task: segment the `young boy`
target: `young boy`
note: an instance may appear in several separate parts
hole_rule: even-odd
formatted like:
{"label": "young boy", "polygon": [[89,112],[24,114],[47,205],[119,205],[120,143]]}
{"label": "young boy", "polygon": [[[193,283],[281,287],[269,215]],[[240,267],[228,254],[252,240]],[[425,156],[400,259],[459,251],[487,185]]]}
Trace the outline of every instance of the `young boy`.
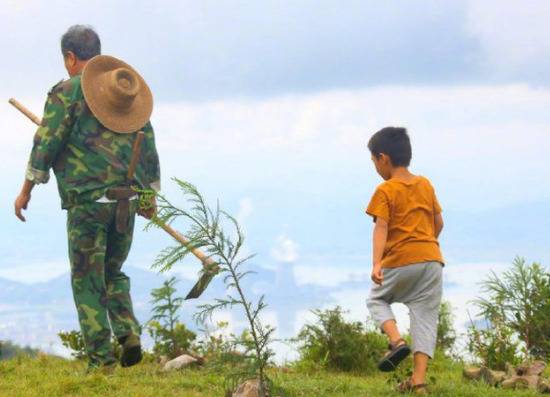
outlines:
{"label": "young boy", "polygon": [[375,225],[373,235],[373,267],[371,277],[374,283],[367,304],[370,313],[390,341],[390,350],[377,365],[381,371],[391,371],[411,353],[411,349],[401,337],[390,304],[397,302],[404,303],[409,308],[414,366],[412,377],[398,386],[398,390],[422,395],[427,393],[425,381],[428,360],[433,357],[436,343],[438,315],[442,291],[442,274],[443,260],[437,239],[443,227],[441,209],[432,186],[427,178],[412,174],[408,169],[412,154],[409,137],[405,128],[387,127],[374,134],[368,144],[376,170],[385,181],[376,190],[366,211],[374,219]]}

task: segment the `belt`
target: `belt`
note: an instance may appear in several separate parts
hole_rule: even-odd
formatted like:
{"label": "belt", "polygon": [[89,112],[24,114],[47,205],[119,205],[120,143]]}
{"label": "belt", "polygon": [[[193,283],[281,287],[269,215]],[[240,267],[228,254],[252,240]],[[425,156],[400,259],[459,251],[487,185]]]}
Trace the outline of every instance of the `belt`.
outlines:
{"label": "belt", "polygon": [[116,227],[117,232],[121,233],[125,233],[128,229],[129,225],[129,201],[136,198],[136,193],[131,187],[127,186],[119,186],[107,189],[105,193],[105,198],[113,202],[117,202],[115,219]]}

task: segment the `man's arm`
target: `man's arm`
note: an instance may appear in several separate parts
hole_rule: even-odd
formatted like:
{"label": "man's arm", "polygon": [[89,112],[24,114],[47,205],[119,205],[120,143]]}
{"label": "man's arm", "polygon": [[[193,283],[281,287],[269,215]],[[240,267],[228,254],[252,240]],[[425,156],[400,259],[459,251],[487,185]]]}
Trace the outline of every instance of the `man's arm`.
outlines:
{"label": "man's arm", "polygon": [[[142,159],[146,180],[146,185],[143,187],[151,189],[158,193],[161,189],[160,174],[160,165],[158,153],[156,147],[153,127],[149,121],[144,127],[143,130],[145,137],[143,144]],[[150,220],[156,213],[156,199],[153,195],[147,208],[139,208],[137,212],[140,215]]]}
{"label": "man's arm", "polygon": [[26,220],[22,214],[22,210],[27,208],[31,198],[31,192],[35,184],[47,183],[49,179],[49,171],[53,164],[58,154],[65,144],[71,129],[71,122],[69,109],[72,87],[68,81],[53,88],[49,94],[44,109],[44,114],[41,125],[37,130],[33,142],[33,147],[30,156],[26,172],[25,180],[20,193],[15,201],[15,214],[22,221]]}
{"label": "man's arm", "polygon": [[22,214],[22,209],[26,210],[30,201],[31,197],[31,192],[34,187],[34,183],[26,178],[25,180],[20,193],[15,201],[15,214],[21,221],[25,222],[26,218]]}
{"label": "man's arm", "polygon": [[383,219],[377,216],[373,234],[373,268],[371,278],[376,284],[382,284],[383,278],[382,266],[381,265],[382,260],[385,246],[387,241],[388,229],[388,223]]}

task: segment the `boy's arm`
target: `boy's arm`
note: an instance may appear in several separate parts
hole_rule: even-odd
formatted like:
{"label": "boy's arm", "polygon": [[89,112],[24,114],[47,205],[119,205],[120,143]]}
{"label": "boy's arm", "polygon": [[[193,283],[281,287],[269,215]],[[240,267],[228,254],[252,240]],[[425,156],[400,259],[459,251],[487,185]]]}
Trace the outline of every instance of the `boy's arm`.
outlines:
{"label": "boy's arm", "polygon": [[383,279],[382,265],[381,264],[385,246],[387,241],[388,225],[387,221],[377,216],[373,234],[373,268],[371,278],[375,283],[380,285],[382,283]]}
{"label": "boy's arm", "polygon": [[441,213],[436,213],[434,219],[434,225],[435,237],[438,238],[444,226],[443,218]]}

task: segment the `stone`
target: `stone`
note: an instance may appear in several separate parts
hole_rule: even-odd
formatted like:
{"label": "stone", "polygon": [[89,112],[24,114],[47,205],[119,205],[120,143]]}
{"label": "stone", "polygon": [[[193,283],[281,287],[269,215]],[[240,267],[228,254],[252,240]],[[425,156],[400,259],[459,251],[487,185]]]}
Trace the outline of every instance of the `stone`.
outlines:
{"label": "stone", "polygon": [[234,393],[233,393],[232,397],[259,397],[260,382],[257,378],[253,380],[248,380],[238,386]]}
{"label": "stone", "polygon": [[542,374],[543,373],[545,369],[547,364],[543,361],[540,360],[536,360],[527,367],[526,372],[525,374],[529,376],[534,375],[538,376]]}
{"label": "stone", "polygon": [[473,380],[479,380],[481,377],[481,369],[477,367],[468,367],[463,369],[463,375],[466,379]]}
{"label": "stone", "polygon": [[165,364],[169,361],[170,361],[168,357],[166,355],[162,355],[159,357],[159,361],[158,361],[160,366],[163,367],[164,367]]}
{"label": "stone", "polygon": [[515,367],[511,364],[507,362],[505,365],[506,376],[507,378],[511,378],[516,376],[518,375]]}
{"label": "stone", "polygon": [[524,379],[527,383],[527,387],[530,389],[536,390],[538,386],[540,378],[540,376],[538,375],[525,375],[520,378]]}
{"label": "stone", "polygon": [[491,370],[486,367],[482,367],[480,373],[481,371],[481,378],[487,383],[492,386],[496,386],[500,384],[505,379],[506,373],[503,371],[499,371]]}
{"label": "stone", "polygon": [[520,377],[516,375],[517,376],[513,376],[506,379],[501,383],[501,388],[506,389],[515,389],[517,384],[518,380]]}
{"label": "stone", "polygon": [[504,380],[500,386],[504,389],[529,389],[536,390],[539,384],[539,376],[533,375],[525,375],[521,376],[517,376]]}
{"label": "stone", "polygon": [[537,388],[540,393],[546,394],[550,394],[550,381],[547,379],[540,378],[539,381]]}
{"label": "stone", "polygon": [[198,362],[198,360],[190,355],[184,354],[180,356],[179,356],[174,359],[167,362],[166,363],[163,368],[164,371],[167,371],[179,369],[187,367],[193,364]]}

